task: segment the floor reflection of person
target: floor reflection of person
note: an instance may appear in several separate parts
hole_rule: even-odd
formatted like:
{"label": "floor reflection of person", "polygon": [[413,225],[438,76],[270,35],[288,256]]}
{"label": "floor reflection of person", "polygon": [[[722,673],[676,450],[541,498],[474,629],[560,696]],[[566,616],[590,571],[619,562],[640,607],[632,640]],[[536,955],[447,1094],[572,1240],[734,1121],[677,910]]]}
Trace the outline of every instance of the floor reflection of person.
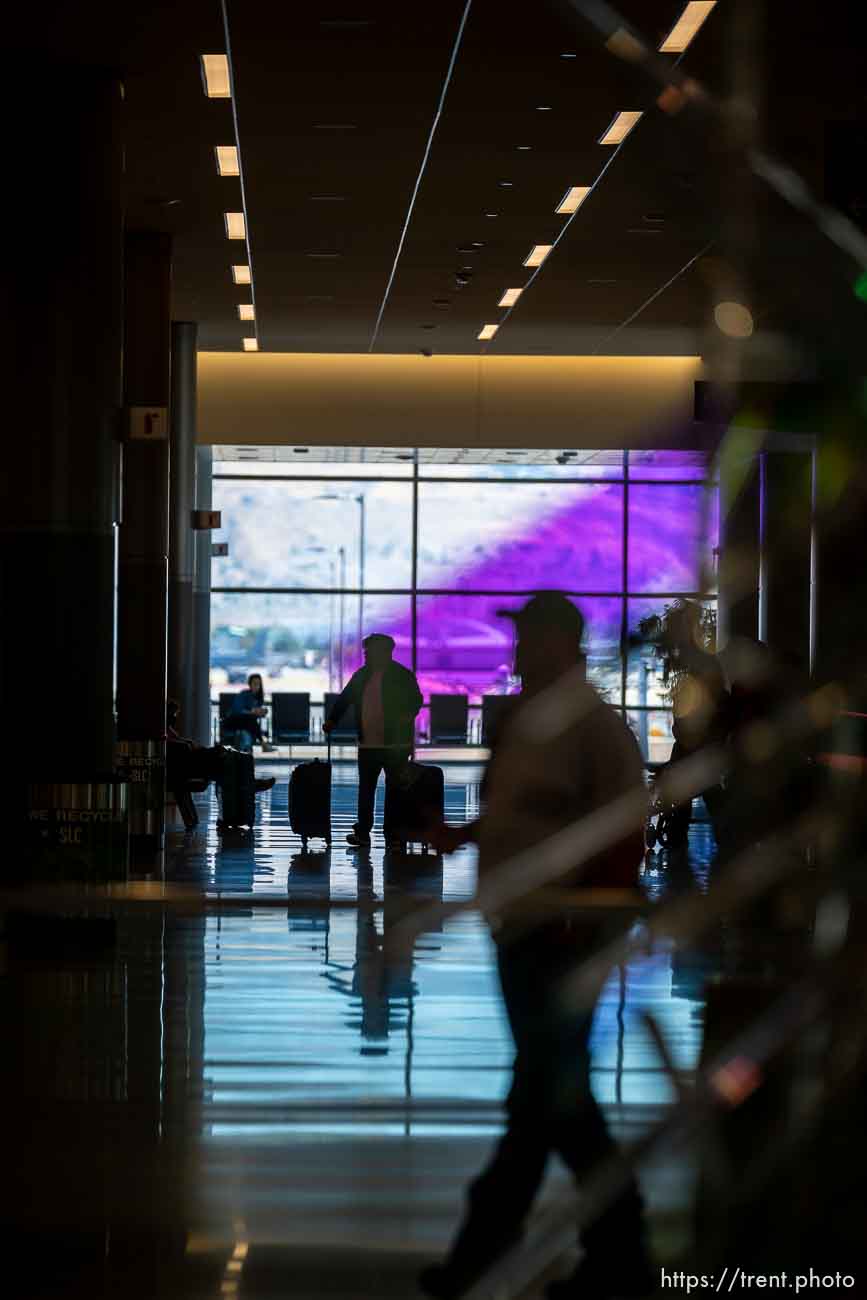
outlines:
{"label": "floor reflection of person", "polygon": [[[507,1101],[507,1129],[488,1166],[469,1188],[467,1214],[445,1263],[425,1270],[419,1281],[428,1296],[461,1297],[520,1236],[552,1153],[558,1152],[580,1183],[617,1150],[591,1089],[589,1045],[593,1006],[572,1009],[563,995],[563,981],[611,932],[611,922],[535,912],[532,895],[504,912],[495,931],[501,987],[516,1049],[512,1086]],[[583,619],[577,608],[558,591],[535,595],[517,615],[516,667],[523,689],[497,735],[486,776],[483,814],[463,828],[442,827],[435,840],[447,852],[472,839],[478,843],[480,877],[492,879],[500,865],[620,796],[643,791],[643,767],[637,743],[625,723],[587,681],[581,645]],[[574,1276],[549,1288],[550,1296],[594,1298],[650,1293],[655,1282],[645,1246],[642,1202],[635,1181],[629,1180],[620,1194],[582,1232],[583,1257]],[[576,882],[597,887],[635,887],[644,849],[642,828],[629,828],[605,851],[584,865]],[[569,884],[568,871],[558,883]]]}
{"label": "floor reflection of person", "polygon": [[[382,905],[382,933],[377,929],[376,914],[379,906],[371,894],[358,898],[355,960],[351,968],[334,966],[324,973],[326,980],[336,991],[359,1001],[361,1014],[360,1027],[362,1042],[361,1055],[385,1055],[388,1050],[387,1041],[392,1029],[405,1027],[405,1017],[397,1018],[394,1013],[396,1003],[403,1009],[410,1009],[417,989],[413,979],[413,940],[395,940],[392,930],[394,907],[388,900]],[[397,909],[401,917],[406,915],[406,906]],[[406,932],[404,926],[398,933],[402,935]]]}
{"label": "floor reflection of person", "polygon": [[[412,753],[414,721],[424,701],[414,673],[393,659],[394,641],[389,635],[373,634],[363,640],[365,663],[352,677],[333,705],[322,729],[327,736],[353,705],[358,723],[358,795],[357,820],[347,839],[350,847],[369,847],[373,825],[376,789],[380,774],[384,771],[387,788]],[[390,828],[384,827],[387,842]]]}

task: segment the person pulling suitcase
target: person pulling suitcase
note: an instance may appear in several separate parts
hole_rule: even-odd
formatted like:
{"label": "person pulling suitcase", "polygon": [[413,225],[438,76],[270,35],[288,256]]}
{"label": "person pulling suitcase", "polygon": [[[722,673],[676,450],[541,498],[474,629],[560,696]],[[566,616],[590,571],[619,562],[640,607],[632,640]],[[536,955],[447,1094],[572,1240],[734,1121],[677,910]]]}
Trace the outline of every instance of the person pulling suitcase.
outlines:
{"label": "person pulling suitcase", "polygon": [[[385,773],[387,807],[390,803],[388,791],[411,756],[415,719],[424,701],[415,674],[393,659],[394,638],[376,632],[363,640],[364,664],[351,678],[335,702],[323,726],[324,735],[328,736],[351,706],[355,706],[359,734],[358,757],[358,801],[357,820],[347,839],[350,847],[369,847],[374,818],[375,796],[380,773]],[[388,843],[391,828],[386,824],[384,831]]]}

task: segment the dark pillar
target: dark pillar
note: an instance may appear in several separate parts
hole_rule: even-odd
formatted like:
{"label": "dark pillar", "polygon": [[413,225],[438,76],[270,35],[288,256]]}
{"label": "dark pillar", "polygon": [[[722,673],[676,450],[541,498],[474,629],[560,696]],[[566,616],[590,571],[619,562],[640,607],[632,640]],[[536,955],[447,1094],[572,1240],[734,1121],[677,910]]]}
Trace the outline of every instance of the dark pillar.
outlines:
{"label": "dark pillar", "polygon": [[196,554],[196,535],[192,527],[192,515],[196,498],[196,363],[197,326],[194,322],[173,322],[171,328],[171,400],[169,424],[169,440],[171,464],[168,611],[168,695],[179,702],[182,734],[191,735],[195,727],[193,678],[194,674],[194,652],[193,592]]}
{"label": "dark pillar", "polygon": [[[189,734],[202,745],[212,744],[209,670],[210,662],[211,549],[213,536],[210,531],[200,530],[195,533],[195,570],[193,596],[193,716],[195,727]],[[209,511],[212,506],[212,450],[210,446],[199,446],[197,450],[196,509]]]}
{"label": "dark pillar", "polygon": [[743,637],[756,638],[759,633],[760,535],[760,462],[758,456],[749,453],[733,454],[730,446],[723,458],[720,489],[719,625],[719,641],[722,648],[730,639]]}
{"label": "dark pillar", "polygon": [[808,452],[793,450],[766,453],[764,460],[763,491],[764,498],[762,547],[764,639],[777,656],[808,674],[810,669],[811,621],[812,479],[812,455]]}
{"label": "dark pillar", "polygon": [[167,436],[170,374],[170,236],[153,232],[128,232],[125,245],[125,302],[124,391],[131,426],[124,450],[123,513],[120,540],[118,611],[118,761],[130,778],[130,823],[132,848],[140,866],[161,850],[164,836],[165,775],[165,711],[166,707],[169,516],[169,445]]}
{"label": "dark pillar", "polygon": [[763,449],[724,470],[721,491],[720,601],[723,629],[722,642],[738,636],[762,639],[776,655],[808,672],[810,667],[813,540],[812,501],[812,451],[810,439],[772,434]]}
{"label": "dark pillar", "polygon": [[[7,89],[23,127],[9,135],[9,175],[15,178],[15,247],[5,266],[8,366],[0,519],[0,607],[4,626],[0,644],[0,701],[11,766],[0,786],[6,836],[20,827],[32,782],[78,785],[112,773],[114,731],[114,588],[122,337],[122,193],[121,88],[116,78],[100,70],[16,67],[14,59],[6,69]],[[76,790],[74,806],[86,806],[86,791]]]}

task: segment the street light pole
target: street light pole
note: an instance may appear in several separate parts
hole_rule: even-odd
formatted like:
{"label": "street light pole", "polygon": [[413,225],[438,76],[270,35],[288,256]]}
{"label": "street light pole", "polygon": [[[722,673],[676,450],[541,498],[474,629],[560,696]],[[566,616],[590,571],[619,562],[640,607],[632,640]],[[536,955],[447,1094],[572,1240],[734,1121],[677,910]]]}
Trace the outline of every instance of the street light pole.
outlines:
{"label": "street light pole", "polygon": [[[357,624],[357,634],[359,662],[363,661],[363,616],[365,573],[366,531],[366,501],[363,493],[351,497],[337,493],[324,493],[312,499],[319,501],[343,501],[354,500],[359,507],[359,539],[358,578],[359,594]],[[342,634],[343,628],[341,615],[341,680],[342,683]],[[345,587],[345,581],[341,579],[341,589]],[[343,596],[341,596],[341,610],[343,607]]]}
{"label": "street light pole", "polygon": [[360,508],[359,543],[359,589],[360,587],[358,610],[358,647],[359,663],[363,662],[363,611],[365,576],[365,498],[362,492],[355,498]]}
{"label": "street light pole", "polygon": [[338,671],[339,689],[342,693],[344,682],[344,611],[346,567],[346,554],[345,547],[341,546],[338,550],[339,558],[339,587],[340,591],[339,602],[338,647]]}
{"label": "street light pole", "polygon": [[332,556],[329,562],[330,568],[329,613],[328,665],[328,687],[329,693],[333,693],[333,662],[334,640],[334,603],[335,569],[334,560]]}

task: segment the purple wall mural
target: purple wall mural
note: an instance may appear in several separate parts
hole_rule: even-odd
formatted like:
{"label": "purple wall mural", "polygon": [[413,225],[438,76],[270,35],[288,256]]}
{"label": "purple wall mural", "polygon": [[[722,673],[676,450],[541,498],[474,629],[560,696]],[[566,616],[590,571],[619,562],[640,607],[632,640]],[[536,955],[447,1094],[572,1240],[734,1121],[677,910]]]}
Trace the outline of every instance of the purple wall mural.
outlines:
{"label": "purple wall mural", "polygon": [[[536,520],[515,536],[503,538],[478,560],[470,559],[450,575],[449,587],[456,593],[418,597],[418,673],[423,692],[463,692],[476,701],[483,692],[511,690],[513,647],[511,622],[497,616],[499,610],[520,607],[528,597],[514,594],[547,588],[594,593],[574,597],[586,620],[591,672],[606,687],[618,686],[622,599],[603,592],[660,593],[639,603],[642,614],[673,599],[675,593],[697,591],[701,580],[700,570],[702,547],[715,546],[718,527],[715,496],[705,522],[702,485],[630,485],[628,492],[628,573],[624,573],[623,485],[581,488],[579,497],[568,505]],[[366,619],[365,631],[389,631],[397,641],[396,657],[408,665],[412,660],[411,625],[403,597],[393,619],[387,603],[374,624]],[[354,671],[359,658],[355,652],[346,658],[346,671]]]}

